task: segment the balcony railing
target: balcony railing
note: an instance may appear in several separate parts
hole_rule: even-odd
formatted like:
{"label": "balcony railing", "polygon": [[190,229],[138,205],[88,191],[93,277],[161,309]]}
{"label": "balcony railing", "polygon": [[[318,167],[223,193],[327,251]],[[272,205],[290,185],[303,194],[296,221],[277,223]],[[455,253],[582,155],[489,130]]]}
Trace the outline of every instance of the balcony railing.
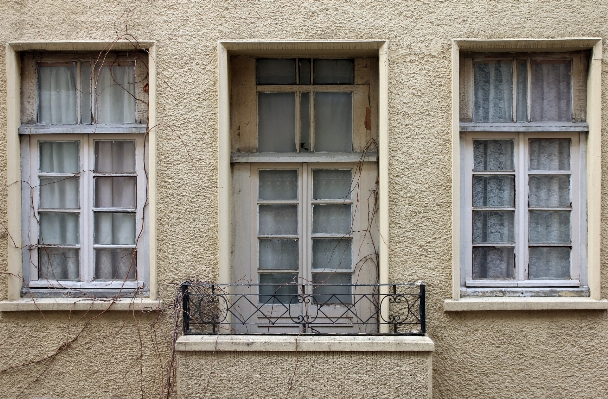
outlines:
{"label": "balcony railing", "polygon": [[350,285],[312,284],[263,285],[257,284],[221,284],[184,282],[181,286],[181,297],[183,312],[183,334],[359,334],[424,335],[426,331],[425,312],[425,286],[422,282],[393,284],[354,284]]}

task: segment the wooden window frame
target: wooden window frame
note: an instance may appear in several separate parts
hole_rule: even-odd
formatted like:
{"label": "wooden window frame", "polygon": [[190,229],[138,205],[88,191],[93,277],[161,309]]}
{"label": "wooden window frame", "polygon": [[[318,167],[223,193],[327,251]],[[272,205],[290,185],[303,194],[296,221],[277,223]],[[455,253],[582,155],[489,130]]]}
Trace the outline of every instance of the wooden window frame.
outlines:
{"label": "wooden window frame", "polygon": [[[62,135],[30,135],[22,137],[22,152],[24,180],[30,181],[31,191],[23,190],[22,209],[24,210],[23,221],[24,230],[23,234],[26,244],[23,253],[24,294],[34,293],[43,294],[56,293],[62,290],[94,290],[102,292],[129,291],[137,290],[149,291],[149,259],[148,236],[149,224],[147,216],[148,191],[146,177],[147,152],[146,137],[138,134],[122,134],[118,135],[102,134],[66,134]],[[79,228],[80,245],[76,246],[80,249],[79,269],[80,281],[61,281],[46,279],[37,279],[38,261],[38,249],[37,245],[39,233],[38,215],[39,191],[38,178],[39,180],[38,164],[39,160],[38,145],[42,141],[79,141],[79,174],[79,191],[80,213]],[[114,141],[112,140],[135,141],[136,171],[127,175],[136,177],[136,230],[135,245],[118,246],[94,244],[94,214],[96,209],[94,205],[94,177],[98,175],[94,170],[95,155],[94,154],[95,141]],[[93,280],[95,263],[94,248],[116,248],[133,248],[137,257],[136,281],[128,280]],[[101,175],[113,175],[105,173]]]}

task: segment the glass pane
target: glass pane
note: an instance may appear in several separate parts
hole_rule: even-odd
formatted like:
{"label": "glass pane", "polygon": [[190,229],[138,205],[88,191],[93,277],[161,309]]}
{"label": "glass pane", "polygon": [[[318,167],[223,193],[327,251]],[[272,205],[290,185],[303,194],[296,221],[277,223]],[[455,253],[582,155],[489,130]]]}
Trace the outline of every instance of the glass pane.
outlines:
{"label": "glass pane", "polygon": [[313,172],[313,199],[347,199],[351,198],[352,170],[347,170],[315,169]]}
{"label": "glass pane", "polygon": [[519,122],[523,122],[527,121],[527,103],[528,81],[528,75],[527,60],[517,60],[517,84],[516,107],[517,108],[516,115],[516,120]]}
{"label": "glass pane", "polygon": [[299,267],[299,251],[298,240],[282,239],[259,239],[259,269],[277,269],[288,270],[292,269],[297,270]]}
{"label": "glass pane", "polygon": [[571,94],[571,60],[531,60],[531,121],[572,121]]}
{"label": "glass pane", "polygon": [[111,141],[100,141],[95,141],[95,172],[104,173],[135,173],[135,141],[122,141],[117,140]]}
{"label": "glass pane", "polygon": [[91,94],[91,68],[89,62],[83,62],[81,65],[81,91],[80,95],[81,101],[81,124],[92,124]]}
{"label": "glass pane", "polygon": [[528,202],[530,207],[553,207],[570,206],[570,175],[531,175],[529,178],[529,200]]}
{"label": "glass pane", "polygon": [[351,205],[333,204],[317,204],[313,206],[313,233],[345,234],[349,234],[351,231]]}
{"label": "glass pane", "polygon": [[473,67],[474,69],[474,99],[473,122],[513,122],[513,64],[511,60],[501,60],[503,61],[481,62],[475,62]]}
{"label": "glass pane", "polygon": [[97,79],[95,100],[96,104],[97,123],[108,124],[135,123],[135,73],[134,66],[115,66],[104,66],[99,69]]}
{"label": "glass pane", "polygon": [[570,243],[570,211],[529,211],[529,241],[532,243]]}
{"label": "glass pane", "polygon": [[298,205],[259,205],[259,234],[266,235],[297,235],[298,223]]}
{"label": "glass pane", "polygon": [[50,141],[43,141],[39,143],[40,161],[40,172],[49,173],[79,173],[79,142],[75,141],[64,142]]}
{"label": "glass pane", "polygon": [[295,152],[295,93],[258,93],[258,152]]}
{"label": "glass pane", "polygon": [[95,249],[95,274],[94,278],[97,280],[116,280],[120,281],[136,279],[137,255],[136,251],[133,249]]}
{"label": "glass pane", "polygon": [[68,280],[75,281],[79,279],[79,250],[77,249],[40,247],[38,250],[38,279],[59,280]]}
{"label": "glass pane", "polygon": [[473,206],[478,207],[514,207],[514,197],[515,191],[514,176],[474,176],[473,181]]}
{"label": "glass pane", "polygon": [[134,209],[136,208],[136,177],[95,177],[95,199],[94,207],[109,208],[113,207],[117,208]]}
{"label": "glass pane", "polygon": [[530,170],[562,170],[566,171],[570,170],[570,164],[571,154],[570,149],[571,143],[571,139],[529,139],[529,156]]}
{"label": "glass pane", "polygon": [[268,200],[297,200],[298,196],[298,170],[259,170],[259,199]]}
{"label": "glass pane", "polygon": [[312,84],[311,83],[311,60],[309,59],[299,59],[299,84],[306,85]]}
{"label": "glass pane", "polygon": [[529,279],[570,279],[570,260],[571,252],[570,248],[562,247],[529,247]]}
{"label": "glass pane", "polygon": [[312,253],[313,251],[312,268],[315,269],[352,269],[352,239],[313,239]]}
{"label": "glass pane", "polygon": [[514,212],[510,211],[473,211],[473,243],[514,243]]}
{"label": "glass pane", "polygon": [[79,214],[75,213],[61,213],[57,212],[49,213],[41,213],[39,215],[40,239],[39,244],[49,244],[58,245],[63,244],[74,245],[79,244]]}
{"label": "glass pane", "polygon": [[514,170],[514,144],[513,140],[474,140],[473,143],[474,151],[473,155],[474,161],[474,170],[481,171],[510,171]]}
{"label": "glass pane", "polygon": [[43,209],[55,208],[74,209],[79,209],[79,177],[68,177],[66,178],[40,178],[40,208]]}
{"label": "glass pane", "polygon": [[316,303],[320,305],[327,304],[352,304],[351,285],[352,284],[351,279],[352,278],[350,273],[312,273],[313,287],[313,296]]}
{"label": "glass pane", "polygon": [[136,218],[134,213],[116,213],[96,212],[94,216],[95,223],[94,234],[94,244],[117,245],[135,245]]}
{"label": "glass pane", "polygon": [[314,62],[313,83],[316,84],[354,84],[354,59],[316,59],[312,61]]}
{"label": "glass pane", "polygon": [[43,124],[77,124],[77,102],[76,79],[76,69],[75,65],[67,66],[46,66],[40,65],[38,69],[39,97],[39,106],[38,123]]}
{"label": "glass pane", "polygon": [[514,279],[514,248],[498,247],[473,247],[473,279]]}
{"label": "glass pane", "polygon": [[310,93],[301,93],[300,112],[300,119],[301,123],[300,132],[300,151],[310,151]]}
{"label": "glass pane", "polygon": [[259,304],[297,304],[298,284],[297,286],[298,277],[298,273],[274,273],[270,274],[259,274]]}
{"label": "glass pane", "polygon": [[257,84],[296,84],[296,76],[295,59],[258,59],[256,63],[256,78]]}
{"label": "glass pane", "polygon": [[352,152],[352,93],[328,92],[317,92],[314,96],[314,116],[315,120],[314,137],[314,151],[319,152]]}

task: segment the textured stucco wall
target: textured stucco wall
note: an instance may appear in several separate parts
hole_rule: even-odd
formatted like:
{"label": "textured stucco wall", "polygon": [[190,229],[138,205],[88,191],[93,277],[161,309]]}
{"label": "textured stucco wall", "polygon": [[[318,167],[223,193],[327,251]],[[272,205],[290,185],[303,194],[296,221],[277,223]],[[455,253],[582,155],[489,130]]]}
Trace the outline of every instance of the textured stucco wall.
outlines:
{"label": "textured stucco wall", "polygon": [[[485,1],[310,1],[201,1],[173,0],[123,1],[0,1],[0,181],[6,182],[6,86],[5,43],[12,41],[113,40],[127,32],[140,40],[157,40],[158,99],[157,106],[158,135],[157,196],[158,232],[158,276],[161,295],[167,305],[174,295],[174,283],[192,277],[209,280],[217,276],[218,252],[217,41],[243,39],[284,40],[389,39],[389,131],[390,277],[392,281],[424,280],[427,284],[428,333],[437,346],[433,356],[433,397],[605,397],[608,390],[608,319],[606,312],[590,311],[443,313],[443,299],[451,297],[451,38],[511,38],[603,37],[606,55],[608,4],[598,1],[489,0]],[[94,319],[74,344],[47,363],[23,366],[0,373],[0,397],[77,397],[108,398],[112,393],[123,397],[155,397],[166,379],[163,366],[170,358],[169,345],[173,328],[170,309],[160,316],[110,312]],[[89,313],[0,313],[0,368],[18,366],[54,352],[75,330],[75,325],[95,315]],[[602,215],[602,231],[608,232],[608,162],[606,129],[608,121],[603,118]],[[12,205],[0,200],[0,238],[7,238],[6,219]],[[607,249],[602,249],[602,297],[608,292]],[[297,392],[306,392],[309,381],[296,369]],[[357,397],[375,397],[373,385],[360,385]],[[608,78],[602,80],[602,107],[608,110]],[[7,270],[6,246],[0,246],[0,274]],[[353,356],[348,359],[354,370],[368,361]],[[0,279],[0,300],[7,297],[6,278]],[[296,355],[266,357],[277,364]],[[0,185],[0,198],[6,198],[6,185]],[[253,374],[260,371],[249,367],[239,370]],[[336,380],[344,375],[327,369]],[[229,368],[230,355],[221,355]],[[601,247],[608,248],[605,233]]]}
{"label": "textured stucco wall", "polygon": [[428,370],[431,360],[431,352],[265,352],[215,352],[198,353],[180,352],[178,359],[178,381],[180,398],[304,398],[361,398],[365,397],[384,398],[429,398]]}

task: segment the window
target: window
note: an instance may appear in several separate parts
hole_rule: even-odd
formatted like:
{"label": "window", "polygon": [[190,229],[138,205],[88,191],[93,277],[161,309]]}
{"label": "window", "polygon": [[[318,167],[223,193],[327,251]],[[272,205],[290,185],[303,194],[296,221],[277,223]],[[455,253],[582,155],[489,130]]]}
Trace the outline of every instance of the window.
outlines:
{"label": "window", "polygon": [[[260,58],[237,56],[231,58],[232,86],[232,179],[233,189],[232,280],[239,292],[246,294],[251,301],[236,307],[244,314],[255,314],[256,309],[265,308],[286,318],[294,315],[302,305],[295,296],[304,294],[322,308],[323,318],[344,317],[345,312],[354,312],[361,317],[372,312],[354,300],[360,285],[377,283],[378,256],[377,197],[377,127],[372,123],[377,96],[371,75],[377,74],[377,60],[370,58],[341,59],[329,58]],[[254,323],[233,328],[239,332],[298,332],[301,326],[294,324],[294,329],[258,328]],[[342,331],[376,327],[346,327]],[[335,328],[327,327],[328,331],[337,332]],[[289,314],[281,311],[289,307]]]}
{"label": "window", "polygon": [[147,242],[147,139],[145,121],[147,117],[145,87],[147,79],[144,54],[134,53],[22,54],[21,144],[23,185],[22,194],[22,239],[26,245],[23,251],[24,295],[53,295],[58,292],[69,291],[71,295],[87,294],[103,296],[126,292],[149,290]]}
{"label": "window", "polygon": [[461,281],[464,294],[521,295],[521,288],[535,289],[539,295],[551,295],[551,290],[558,287],[577,295],[590,295],[587,286],[586,239],[587,235],[586,162],[588,127],[586,121],[586,96],[587,52],[572,53],[520,54],[461,54],[460,90],[461,94],[461,200],[465,210],[462,214],[463,249],[461,254],[462,270]]}

